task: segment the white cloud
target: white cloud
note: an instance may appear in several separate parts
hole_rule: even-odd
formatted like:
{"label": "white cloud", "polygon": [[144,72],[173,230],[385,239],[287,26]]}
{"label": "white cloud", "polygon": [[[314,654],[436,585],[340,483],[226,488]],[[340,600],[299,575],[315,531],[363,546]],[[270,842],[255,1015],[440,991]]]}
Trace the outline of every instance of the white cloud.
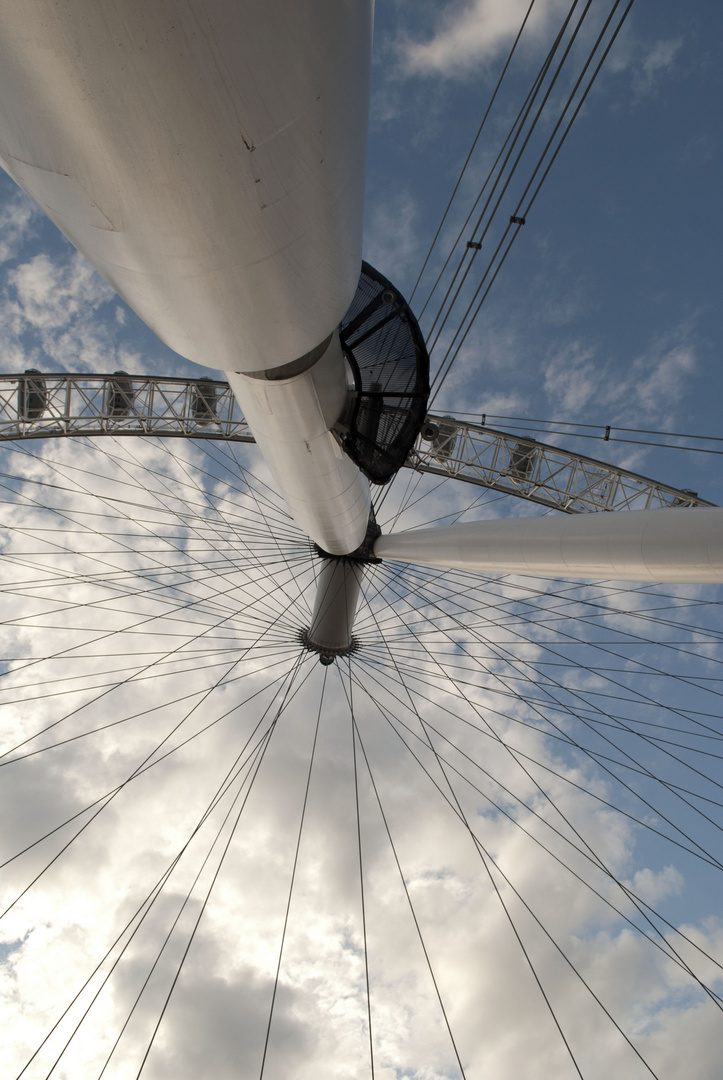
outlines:
{"label": "white cloud", "polygon": [[555,416],[574,417],[594,398],[598,397],[606,379],[595,359],[593,349],[574,341],[565,350],[553,358],[544,368],[544,388]]}
{"label": "white cloud", "polygon": [[[526,385],[516,386],[509,374],[524,367],[526,345],[520,327],[512,323],[486,319],[475,324],[456,356],[433,407],[435,412],[468,417],[472,414],[524,415],[530,411]],[[452,342],[456,328],[455,320],[451,318],[449,326],[443,329],[433,351],[431,368],[434,375]],[[457,348],[458,340],[451,348]]]}
{"label": "white cloud", "polygon": [[35,226],[42,215],[38,207],[23,193],[17,191],[12,197],[3,203],[0,209],[0,264],[15,258],[18,250]]}
{"label": "white cloud", "polygon": [[[5,296],[0,302],[0,316],[4,329],[2,364],[6,372],[21,371],[31,367],[47,370],[87,371],[99,373],[121,369],[133,372],[148,370],[149,358],[141,356],[136,343],[137,327],[126,324],[126,313],[122,307],[109,307],[117,301],[116,295],[81,254],[71,252],[64,243],[62,255],[52,259],[46,254],[37,255],[9,270],[5,280]],[[179,358],[177,362],[161,364],[174,376],[189,371],[191,366]],[[159,350],[163,347],[146,331],[149,350]],[[126,331],[123,337],[117,327]]]}
{"label": "white cloud", "polygon": [[404,280],[419,261],[420,247],[417,226],[418,209],[415,200],[408,196],[398,195],[394,199],[379,204],[369,213],[364,238],[364,256],[372,265],[379,268],[393,282]]}
{"label": "white cloud", "polygon": [[675,418],[687,396],[695,385],[694,380],[698,370],[695,333],[688,322],[658,337],[647,351],[634,358],[621,373],[618,358],[603,359],[592,345],[572,340],[543,365],[544,385],[550,415],[572,421],[584,419],[584,410],[593,406],[597,422],[604,420],[616,426],[642,427],[663,430],[675,424]]}
{"label": "white cloud", "polygon": [[[241,705],[263,682],[264,657],[280,647],[289,666],[297,653],[292,633],[305,614],[301,603],[288,626],[277,612],[297,595],[290,575],[274,563],[275,590],[270,593],[253,553],[257,510],[252,495],[228,492],[200,447],[164,448],[120,442],[91,450],[61,442],[48,448],[56,469],[16,454],[10,470],[26,478],[22,491],[56,507],[64,517],[19,502],[3,565],[6,578],[27,583],[4,593],[7,653],[44,657],[70,649],[59,661],[45,660],[3,679],[6,700],[25,688],[24,700],[10,708],[9,729],[36,728],[83,707],[43,738],[46,742],[137,713],[136,719],[3,770],[13,814],[0,814],[7,850],[15,850],[119,782],[187,711],[190,733],[228,712],[213,729],[127,787],[6,920],[3,940],[22,943],[0,967],[18,1069],[180,846],[272,695]],[[552,1076],[567,1068],[565,1054],[468,833],[388,726],[372,699],[380,703],[444,789],[444,776],[427,749],[417,711],[458,747],[433,734],[438,748],[480,791],[448,771],[465,814],[482,842],[556,939],[629,1029],[642,1025],[653,1060],[685,1016],[709,1031],[699,1003],[675,996],[665,962],[613,912],[531,839],[531,833],[628,914],[623,892],[584,856],[586,844],[653,903],[680,888],[680,870],[656,868],[634,854],[638,829],[573,783],[611,802],[619,789],[543,734],[536,697],[551,701],[566,688],[610,690],[602,672],[590,686],[572,678],[580,670],[543,665],[558,658],[560,598],[550,596],[549,627],[533,582],[456,588],[435,575],[403,576],[381,567],[389,585],[373,602],[391,657],[363,607],[355,713],[467,1073],[517,1078],[535,1061],[531,1076]],[[314,663],[311,680],[283,714],[149,1059],[149,1078],[187,1080],[211,1068],[215,1080],[259,1069],[323,671]],[[267,1064],[269,1078],[361,1078],[368,1074],[350,718],[341,681],[330,670]],[[454,1057],[362,758],[359,764],[375,1050],[379,1075],[390,1080],[401,1070],[417,1080],[441,1080],[454,1074]],[[64,1061],[66,1076],[97,1073],[221,822],[228,798],[186,856]],[[629,1053],[496,871],[492,870],[540,972],[595,1080],[613,1063],[623,1075],[636,1077]],[[127,1075],[138,1063],[200,906],[198,895],[187,909],[119,1048],[111,1076]],[[237,650],[260,634],[259,644],[235,672],[244,676],[202,698],[219,671],[197,646]],[[170,679],[133,679],[103,694],[107,668],[143,669],[180,645]],[[22,886],[61,836],[14,865],[8,885]],[[71,675],[81,675],[79,695],[53,693]],[[204,508],[206,491],[223,498],[221,515]],[[165,600],[193,605],[161,619]],[[431,503],[423,498],[410,517],[429,515]],[[189,529],[174,513],[184,508],[195,516]],[[526,1017],[526,1040],[517,1037],[520,1012]],[[509,811],[513,821],[492,807],[485,794]],[[529,756],[510,755],[495,736]],[[702,1063],[694,1080],[713,1080]],[[589,613],[593,590],[579,592]],[[266,534],[257,541],[265,565]]]}
{"label": "white cloud", "polygon": [[697,366],[694,348],[688,345],[675,345],[666,348],[662,343],[660,349],[651,350],[649,354],[636,360],[633,365],[631,375],[638,403],[645,415],[666,417],[670,416],[676,404],[683,396],[692,376],[696,373]]}
{"label": "white cloud", "polygon": [[[435,33],[427,41],[417,41],[405,36],[399,43],[398,48],[403,70],[408,74],[434,74],[449,77],[463,77],[474,68],[491,60],[515,38],[529,4],[529,0],[470,0],[446,4],[441,12]],[[566,6],[554,0],[545,0],[536,4],[528,22],[527,32],[530,37],[538,37],[545,32],[551,19]]]}
{"label": "white cloud", "polygon": [[97,274],[86,260],[80,254],[73,254],[64,264],[53,261],[45,254],[40,254],[11,272],[8,279],[16,294],[18,303],[24,318],[29,324],[40,329],[57,330],[66,327],[80,312],[89,313],[104,303],[115,298],[115,293]]}
{"label": "white cloud", "polygon": [[634,76],[637,95],[642,95],[652,92],[661,79],[672,72],[675,67],[676,58],[683,44],[683,38],[678,38],[667,40],[659,40],[646,49],[642,53],[636,60],[634,67]]}
{"label": "white cloud", "polygon": [[645,903],[655,906],[662,900],[679,893],[683,888],[684,880],[679,871],[673,866],[669,865],[659,872],[655,872],[648,868],[637,871],[629,884],[635,894],[641,898]]}

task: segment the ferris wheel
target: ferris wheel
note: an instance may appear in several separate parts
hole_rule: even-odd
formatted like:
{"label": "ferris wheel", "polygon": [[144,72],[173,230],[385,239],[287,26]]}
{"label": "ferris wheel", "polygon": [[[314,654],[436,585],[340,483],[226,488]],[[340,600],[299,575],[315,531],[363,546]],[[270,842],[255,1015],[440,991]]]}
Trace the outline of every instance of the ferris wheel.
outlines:
{"label": "ferris wheel", "polygon": [[[4,698],[11,719],[1,761],[11,805],[21,806],[6,864],[9,959],[24,982],[18,1015],[17,1076],[465,1076],[667,1076],[673,1004],[702,1026],[721,1016],[711,938],[665,918],[655,901],[677,872],[634,870],[636,841],[689,862],[709,889],[717,887],[718,610],[696,586],[721,581],[721,513],[696,494],[479,421],[430,412],[427,349],[411,308],[381,269],[361,262],[360,238],[371,32],[370,5],[192,3],[174,11],[129,3],[4,8],[7,55],[2,156],[7,168],[160,336],[193,362],[220,365],[227,379],[24,372],[0,384],[0,436],[15,448],[2,482],[13,513],[5,552],[8,653]],[[555,513],[499,516],[507,504]]]}

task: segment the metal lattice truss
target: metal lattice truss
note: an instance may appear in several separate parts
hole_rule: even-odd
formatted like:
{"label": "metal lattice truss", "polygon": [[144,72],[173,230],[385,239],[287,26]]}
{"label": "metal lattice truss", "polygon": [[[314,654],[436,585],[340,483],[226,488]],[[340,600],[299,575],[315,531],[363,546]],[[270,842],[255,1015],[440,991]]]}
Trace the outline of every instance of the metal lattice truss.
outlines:
{"label": "metal lattice truss", "polygon": [[[0,376],[0,441],[79,436],[155,436],[254,442],[227,383],[204,378],[197,380],[132,376],[120,371],[110,375],[49,374],[29,371],[21,375]],[[483,486],[569,513],[711,505],[691,491],[676,489],[608,464],[552,446],[452,418],[429,416],[406,464],[408,468]]]}
{"label": "metal lattice truss", "polygon": [[227,383],[204,378],[197,380],[132,376],[120,371],[110,375],[80,375],[27,372],[21,376],[0,376],[0,440],[55,437],[112,435],[119,436],[153,435],[253,442],[246,422],[239,414],[232,391]]}
{"label": "metal lattice truss", "polygon": [[569,513],[703,506],[713,505],[698,497],[696,492],[677,489],[612,465],[550,445],[448,417],[429,416],[406,465],[419,471],[457,478]]}

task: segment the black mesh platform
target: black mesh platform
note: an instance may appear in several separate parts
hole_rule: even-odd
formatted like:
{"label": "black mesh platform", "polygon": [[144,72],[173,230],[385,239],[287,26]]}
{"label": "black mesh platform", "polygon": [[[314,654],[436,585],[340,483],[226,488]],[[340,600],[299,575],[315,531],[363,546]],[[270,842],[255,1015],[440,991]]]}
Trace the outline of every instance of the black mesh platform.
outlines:
{"label": "black mesh platform", "polygon": [[357,392],[352,414],[344,419],[343,441],[345,450],[372,483],[386,484],[405,462],[425,419],[429,392],[429,359],[422,334],[410,308],[391,283],[367,263],[363,263],[357,293],[340,327],[340,336],[344,352],[353,371]]}

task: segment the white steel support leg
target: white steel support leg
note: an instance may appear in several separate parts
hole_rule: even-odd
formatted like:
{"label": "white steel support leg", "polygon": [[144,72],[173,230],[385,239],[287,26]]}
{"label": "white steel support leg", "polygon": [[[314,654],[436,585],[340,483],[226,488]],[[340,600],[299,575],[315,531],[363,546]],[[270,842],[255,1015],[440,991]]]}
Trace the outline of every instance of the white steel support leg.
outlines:
{"label": "white steel support leg", "polygon": [[349,654],[355,648],[352,632],[363,572],[363,564],[348,559],[326,559],[323,563],[317,582],[317,590],[310,628],[304,636],[304,642],[312,651],[320,652],[321,663],[331,663],[336,656]]}
{"label": "white steel support leg", "polygon": [[355,295],[360,269],[373,11],[373,0],[262,0],[149,0],[0,0],[0,165],[27,191],[162,341],[189,360],[218,369],[253,371],[285,364],[314,348],[337,326]]}
{"label": "white steel support leg", "polygon": [[360,270],[373,1],[285,0],[186,0],[182,3],[150,3],[146,0],[27,0],[0,0],[0,164],[38,203],[163,342],[193,362],[226,370],[243,412],[298,525],[325,550],[337,555],[353,551],[365,537],[370,504],[368,484],[329,431],[343,408],[346,394],[344,364],[335,330],[354,297]]}
{"label": "white steel support leg", "polygon": [[541,575],[576,580],[605,579],[678,583],[723,583],[723,508],[678,508],[661,510],[582,514],[578,515],[485,521],[380,536],[373,549],[378,558],[497,574]]}
{"label": "white steel support leg", "polygon": [[311,354],[311,366],[287,378],[279,378],[285,369],[252,375],[230,372],[226,374],[246,420],[296,523],[322,549],[334,555],[343,555],[355,550],[365,538],[369,518],[370,494],[368,481],[342,449],[331,428],[344,411],[348,394],[344,361],[337,331],[322,346],[320,357]]}

